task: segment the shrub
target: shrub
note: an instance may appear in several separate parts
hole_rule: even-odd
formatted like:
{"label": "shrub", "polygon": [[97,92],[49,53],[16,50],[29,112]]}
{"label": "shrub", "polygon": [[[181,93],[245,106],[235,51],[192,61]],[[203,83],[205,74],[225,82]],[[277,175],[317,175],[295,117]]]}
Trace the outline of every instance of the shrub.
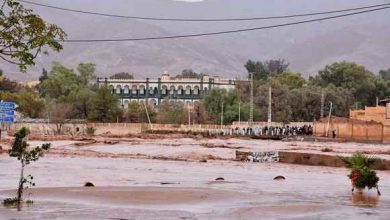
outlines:
{"label": "shrub", "polygon": [[87,127],[86,130],[87,135],[93,136],[96,130],[96,128],[91,127]]}

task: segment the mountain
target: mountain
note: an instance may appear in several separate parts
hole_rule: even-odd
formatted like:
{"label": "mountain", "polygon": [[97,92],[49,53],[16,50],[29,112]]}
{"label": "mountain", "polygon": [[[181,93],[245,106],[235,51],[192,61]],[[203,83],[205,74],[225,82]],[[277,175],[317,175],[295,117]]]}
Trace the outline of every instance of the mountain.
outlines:
{"label": "mountain", "polygon": [[[232,78],[245,76],[244,62],[249,59],[264,60],[278,58],[289,60],[291,69],[304,73],[306,76],[315,74],[319,69],[332,62],[344,60],[359,62],[374,72],[390,67],[390,47],[388,43],[390,36],[389,11],[381,11],[351,17],[281,28],[206,37],[149,41],[116,42],[104,43],[64,43],[64,50],[59,53],[52,52],[49,56],[41,56],[37,61],[37,65],[24,74],[18,73],[18,68],[6,63],[0,63],[0,67],[11,78],[21,80],[38,79],[42,68],[50,69],[50,64],[55,60],[75,68],[79,62],[93,62],[97,64],[97,75],[108,76],[118,72],[132,72],[139,78],[160,76],[165,69],[175,75],[185,68],[191,68],[198,72],[204,72],[213,75],[221,75]],[[387,1],[347,0],[310,0],[207,0],[203,1],[143,0],[116,0],[106,1],[102,0],[58,1],[41,0],[37,2],[69,8],[117,14],[140,16],[190,18],[253,17],[312,12],[349,8],[384,3]],[[175,23],[102,17],[60,11],[26,4],[32,8],[49,22],[59,24],[67,33],[69,39],[92,39],[131,38],[209,32],[264,26],[301,20],[306,18],[269,21],[223,22],[202,23],[194,22]]]}

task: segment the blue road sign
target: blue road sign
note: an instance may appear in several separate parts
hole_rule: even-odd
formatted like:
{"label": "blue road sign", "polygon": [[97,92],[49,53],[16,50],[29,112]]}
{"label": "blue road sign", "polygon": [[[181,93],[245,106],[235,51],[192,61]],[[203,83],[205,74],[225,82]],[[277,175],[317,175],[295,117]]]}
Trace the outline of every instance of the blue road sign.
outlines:
{"label": "blue road sign", "polygon": [[17,104],[13,102],[0,102],[0,109],[15,109],[17,106]]}
{"label": "blue road sign", "polygon": [[16,119],[13,117],[0,117],[0,122],[16,122]]}
{"label": "blue road sign", "polygon": [[4,117],[3,116],[7,117],[15,115],[17,113],[13,110],[6,110],[0,109],[0,117]]}

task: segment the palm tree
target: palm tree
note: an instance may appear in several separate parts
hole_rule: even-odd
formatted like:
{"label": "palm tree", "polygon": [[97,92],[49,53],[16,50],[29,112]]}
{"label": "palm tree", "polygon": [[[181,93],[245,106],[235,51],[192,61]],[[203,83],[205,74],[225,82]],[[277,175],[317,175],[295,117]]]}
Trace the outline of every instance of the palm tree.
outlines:
{"label": "palm tree", "polygon": [[378,195],[381,195],[378,186],[379,177],[377,177],[376,172],[371,168],[377,160],[376,158],[366,156],[359,152],[355,152],[351,158],[343,157],[339,157],[351,171],[348,177],[350,178],[352,185],[352,191],[353,193],[355,188],[363,190],[362,189],[366,188],[371,189],[375,187],[377,190]]}

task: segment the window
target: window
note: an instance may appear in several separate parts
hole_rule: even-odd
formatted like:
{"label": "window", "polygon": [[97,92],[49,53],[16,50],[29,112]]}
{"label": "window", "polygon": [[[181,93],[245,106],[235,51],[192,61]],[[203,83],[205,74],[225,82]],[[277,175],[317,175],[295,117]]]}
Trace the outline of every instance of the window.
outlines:
{"label": "window", "polygon": [[191,95],[191,87],[190,86],[186,86],[185,94],[187,95]]}
{"label": "window", "polygon": [[126,85],[124,88],[124,94],[129,94],[129,86]]}
{"label": "window", "polygon": [[180,86],[179,85],[177,93],[178,95],[182,95],[183,93],[183,88],[184,87]]}
{"label": "window", "polygon": [[165,86],[162,86],[162,90],[161,93],[162,95],[166,95],[167,93],[167,86],[163,85]]}
{"label": "window", "polygon": [[176,87],[172,86],[170,88],[170,94],[173,95],[175,94],[175,88]]}
{"label": "window", "polygon": [[199,93],[199,87],[197,86],[195,86],[193,92],[194,95],[198,95]]}
{"label": "window", "polygon": [[134,85],[132,87],[132,94],[137,94],[137,87],[138,86]]}
{"label": "window", "polygon": [[143,85],[142,84],[139,88],[139,94],[144,95],[145,93],[145,86]]}
{"label": "window", "polygon": [[116,88],[116,94],[121,94],[121,87],[119,84]]}

